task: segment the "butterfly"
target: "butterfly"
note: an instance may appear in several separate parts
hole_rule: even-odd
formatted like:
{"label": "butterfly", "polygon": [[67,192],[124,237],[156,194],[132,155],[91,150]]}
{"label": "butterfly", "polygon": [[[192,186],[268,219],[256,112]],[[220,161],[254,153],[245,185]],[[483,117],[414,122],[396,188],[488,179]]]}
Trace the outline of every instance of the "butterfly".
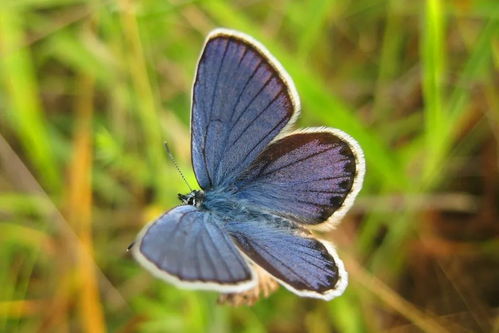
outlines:
{"label": "butterfly", "polygon": [[210,290],[226,293],[240,293],[256,287],[259,277],[256,270],[263,270],[292,292],[300,296],[329,300],[342,294],[347,285],[348,275],[332,244],[313,236],[312,229],[325,230],[334,227],[349,209],[362,186],[365,170],[364,155],[357,142],[347,134],[337,129],[322,127],[289,131],[300,113],[300,102],[294,83],[281,65],[264,46],[248,35],[234,30],[220,28],[212,31],[207,37],[198,64],[192,91],[191,130],[192,164],[200,189],[178,197],[183,202],[141,230],[131,250],[137,261],[154,275],[179,287]]}

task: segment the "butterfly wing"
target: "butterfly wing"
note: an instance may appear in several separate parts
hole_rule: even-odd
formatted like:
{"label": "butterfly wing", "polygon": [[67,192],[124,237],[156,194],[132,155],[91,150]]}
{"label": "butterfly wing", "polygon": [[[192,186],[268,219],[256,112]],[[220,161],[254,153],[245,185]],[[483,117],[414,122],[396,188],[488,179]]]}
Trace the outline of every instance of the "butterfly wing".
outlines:
{"label": "butterfly wing", "polygon": [[237,196],[248,204],[306,225],[327,228],[333,226],[335,221],[339,220],[351,206],[362,185],[365,169],[364,159],[362,151],[356,142],[350,136],[336,129],[324,128],[314,128],[287,135],[270,144],[242,175],[237,179],[236,184],[238,191]]}
{"label": "butterfly wing", "polygon": [[288,289],[298,295],[329,300],[342,294],[347,284],[347,274],[341,261],[336,254],[335,250],[326,242],[320,241],[309,236],[304,230],[299,228],[292,222],[277,218],[265,221],[237,222],[229,223],[226,228],[240,248],[250,259],[269,273]]}
{"label": "butterfly wing", "polygon": [[261,44],[245,34],[225,29],[216,29],[208,35],[207,39],[198,64],[193,90],[191,125],[192,162],[199,185],[204,189],[231,184],[234,180],[286,126],[291,124],[298,114],[299,101],[294,84],[282,67]]}
{"label": "butterfly wing", "polygon": [[220,224],[216,216],[209,212],[199,210],[192,206],[178,206],[165,214],[142,230],[132,248],[133,255],[143,266],[156,276],[181,287],[196,289],[207,289],[228,292],[239,292],[251,288],[256,282],[253,272],[227,233],[221,229]]}

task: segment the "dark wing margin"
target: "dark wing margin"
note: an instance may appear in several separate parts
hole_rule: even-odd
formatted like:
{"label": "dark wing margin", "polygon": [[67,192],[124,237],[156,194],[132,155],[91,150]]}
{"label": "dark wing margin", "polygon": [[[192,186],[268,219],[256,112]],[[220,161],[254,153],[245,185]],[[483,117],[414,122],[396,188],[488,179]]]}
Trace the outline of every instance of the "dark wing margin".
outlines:
{"label": "dark wing margin", "polygon": [[229,223],[226,227],[238,246],[252,261],[270,274],[289,290],[300,296],[317,298],[325,300],[329,300],[342,294],[348,283],[348,276],[341,261],[338,257],[335,250],[329,243],[315,239],[288,221],[287,225],[281,220],[278,225],[269,221],[262,223],[262,221],[240,222]]}
{"label": "dark wing margin", "polygon": [[238,189],[237,197],[259,208],[290,219],[300,224],[323,229],[328,229],[332,227],[339,221],[352,205],[362,186],[365,170],[365,163],[363,153],[356,141],[340,130],[328,128],[310,128],[286,135],[270,144],[242,175],[237,179],[235,185]]}
{"label": "dark wing margin", "polygon": [[213,290],[223,292],[239,292],[252,288],[256,283],[256,277],[246,260],[235,246],[230,236],[219,225],[215,216],[206,211],[201,211],[192,206],[178,206],[165,214],[152,223],[143,228],[132,248],[132,252],[137,261],[155,276],[182,288]]}
{"label": "dark wing margin", "polygon": [[267,50],[262,44],[245,34],[227,29],[216,29],[209,34],[199,60],[193,88],[191,120],[191,142],[193,167],[199,184],[203,189],[231,184],[234,180],[263,150],[279,133],[292,124],[298,115],[300,107],[299,98],[292,80],[280,64]]}

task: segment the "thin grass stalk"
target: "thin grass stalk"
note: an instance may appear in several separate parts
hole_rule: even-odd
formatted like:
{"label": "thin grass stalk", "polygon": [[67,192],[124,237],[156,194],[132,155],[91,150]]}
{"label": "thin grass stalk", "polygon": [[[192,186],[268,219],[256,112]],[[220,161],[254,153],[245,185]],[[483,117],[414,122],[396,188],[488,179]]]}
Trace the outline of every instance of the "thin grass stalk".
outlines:
{"label": "thin grass stalk", "polygon": [[35,66],[32,62],[30,51],[25,47],[24,24],[24,13],[16,6],[0,6],[0,83],[5,89],[5,96],[7,104],[3,105],[5,109],[0,111],[0,122],[7,121],[14,134],[19,141],[28,159],[35,169],[44,187],[56,194],[60,190],[61,184],[59,168],[51,146],[51,140],[44,112],[39,99],[38,84],[35,74]]}
{"label": "thin grass stalk", "polygon": [[147,157],[150,169],[150,176],[148,180],[151,186],[156,189],[155,194],[161,198],[166,196],[165,186],[167,183],[162,170],[164,155],[162,144],[163,142],[160,124],[160,119],[147,69],[146,60],[140,34],[140,30],[135,11],[136,10],[135,3],[130,0],[120,0],[119,3],[121,8],[120,17],[126,43],[126,55],[129,66],[131,83],[133,85],[136,110],[144,140],[141,144]]}
{"label": "thin grass stalk", "polygon": [[[73,157],[69,166],[68,203],[68,221],[74,228],[86,252],[90,254],[94,253],[92,235],[92,190],[91,186],[92,162],[92,119],[94,110],[93,106],[95,79],[85,74],[81,74],[77,82],[79,89],[79,94],[76,101],[76,127],[73,142]],[[103,310],[93,263],[87,255],[78,256],[78,288],[79,312],[84,332],[98,333],[106,331]]]}

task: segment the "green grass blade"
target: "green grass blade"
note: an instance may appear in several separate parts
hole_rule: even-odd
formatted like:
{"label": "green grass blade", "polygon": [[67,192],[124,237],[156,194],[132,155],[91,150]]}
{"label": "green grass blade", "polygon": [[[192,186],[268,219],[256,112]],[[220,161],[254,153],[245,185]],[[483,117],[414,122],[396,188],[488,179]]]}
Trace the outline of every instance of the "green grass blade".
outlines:
{"label": "green grass blade", "polygon": [[6,109],[0,112],[8,119],[9,123],[22,145],[29,159],[43,183],[49,190],[57,192],[61,185],[61,180],[59,167],[53,153],[50,135],[38,94],[37,80],[34,72],[34,68],[29,51],[24,45],[23,14],[12,7],[0,7],[0,81],[6,92],[6,97],[8,104],[4,105]]}
{"label": "green grass blade", "polygon": [[[436,165],[435,161],[440,161],[444,152],[444,148],[448,143],[445,141],[449,139],[446,133],[446,127],[443,123],[448,120],[447,111],[444,106],[443,101],[444,67],[444,45],[443,41],[444,37],[444,12],[443,5],[440,0],[427,0],[424,8],[423,23],[423,37],[421,47],[422,69],[423,81],[423,91],[425,119],[426,155],[426,165],[431,166]],[[438,171],[433,168],[426,166],[424,178],[433,177],[433,173]]]}

